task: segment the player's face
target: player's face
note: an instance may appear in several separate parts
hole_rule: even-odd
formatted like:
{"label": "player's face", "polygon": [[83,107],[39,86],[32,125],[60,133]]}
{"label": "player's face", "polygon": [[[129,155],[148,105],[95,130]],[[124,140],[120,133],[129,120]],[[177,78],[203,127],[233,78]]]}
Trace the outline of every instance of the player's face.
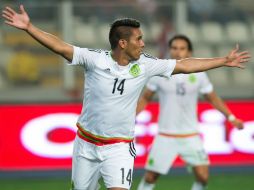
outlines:
{"label": "player's face", "polygon": [[187,58],[191,56],[191,52],[188,48],[188,45],[186,41],[181,39],[175,39],[177,40],[173,40],[173,41],[170,48],[169,49],[170,57],[173,59],[182,59]]}
{"label": "player's face", "polygon": [[132,30],[132,34],[129,39],[127,43],[126,49],[125,50],[126,54],[130,57],[131,60],[135,60],[139,59],[145,45],[143,40],[142,37],[142,33],[140,29],[138,28],[133,28]]}

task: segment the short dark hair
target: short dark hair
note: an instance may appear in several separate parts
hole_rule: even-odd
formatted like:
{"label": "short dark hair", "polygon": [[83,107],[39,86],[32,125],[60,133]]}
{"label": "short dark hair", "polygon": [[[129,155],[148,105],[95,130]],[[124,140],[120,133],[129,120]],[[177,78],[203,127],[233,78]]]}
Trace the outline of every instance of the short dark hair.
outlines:
{"label": "short dark hair", "polygon": [[123,19],[118,19],[113,22],[110,28],[109,36],[109,40],[111,47],[111,49],[115,49],[117,46],[120,39],[124,39],[128,40],[132,33],[131,30],[131,28],[139,28],[140,26],[140,22],[137,20],[129,18],[125,18]]}
{"label": "short dark hair", "polygon": [[187,36],[183,35],[179,34],[181,35],[176,35],[170,39],[168,43],[168,47],[172,48],[171,47],[174,40],[179,40],[177,39],[183,40],[187,43],[188,47],[188,50],[192,52],[193,50],[193,46],[191,41]]}

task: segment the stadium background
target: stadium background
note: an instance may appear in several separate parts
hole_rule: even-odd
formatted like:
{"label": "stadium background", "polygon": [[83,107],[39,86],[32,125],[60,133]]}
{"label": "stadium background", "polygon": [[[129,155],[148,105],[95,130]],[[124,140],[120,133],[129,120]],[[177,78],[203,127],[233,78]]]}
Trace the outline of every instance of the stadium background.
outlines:
{"label": "stadium background", "polygon": [[[115,19],[121,17],[132,17],[141,20],[146,45],[145,52],[163,58],[168,57],[166,50],[167,40],[176,33],[182,33],[188,35],[194,43],[194,55],[200,57],[224,56],[237,42],[242,49],[249,49],[254,56],[254,3],[250,0],[180,0],[176,1],[160,0],[102,0],[70,1],[6,0],[0,2],[1,9],[8,4],[17,9],[20,3],[24,4],[34,24],[44,30],[60,36],[68,42],[83,47],[109,49],[108,40],[109,24]],[[53,54],[29,37],[26,33],[6,26],[1,19],[0,26],[0,146],[0,189],[6,190],[21,189],[55,189],[69,189],[70,179],[70,153],[62,149],[62,155],[52,158],[52,154],[45,156],[52,146],[42,146],[41,151],[36,153],[27,148],[22,140],[22,129],[33,119],[50,114],[66,114],[74,119],[79,112],[83,89],[83,70],[77,67],[68,67],[61,58]],[[241,189],[254,190],[254,140],[253,136],[254,104],[254,64],[252,60],[248,65],[246,70],[224,68],[207,72],[219,95],[228,101],[230,106],[238,116],[243,118],[248,128],[242,135],[234,132],[231,126],[223,122],[224,130],[216,123],[216,119],[222,118],[206,104],[200,103],[200,115],[201,131],[214,130],[209,136],[204,131],[204,139],[211,143],[206,147],[212,157],[211,178],[209,189],[215,190],[224,189],[237,190]],[[145,145],[145,150],[149,150],[149,145],[156,130],[156,124],[158,105],[153,102],[137,120],[137,145]],[[156,189],[189,189],[192,178],[179,160],[171,173],[160,180]],[[55,127],[46,136],[51,143],[67,144],[63,148],[71,144],[74,134],[72,128],[75,123],[68,125],[60,123],[47,125]],[[139,150],[141,155],[138,159],[137,169],[134,175],[134,190],[143,173],[142,164],[145,159],[140,146]],[[203,122],[202,117],[208,111],[210,120]],[[56,121],[67,115],[53,115]],[[53,152],[61,153],[60,147],[56,147]],[[32,133],[32,142],[36,142],[36,135]],[[217,149],[211,142],[220,142]]]}

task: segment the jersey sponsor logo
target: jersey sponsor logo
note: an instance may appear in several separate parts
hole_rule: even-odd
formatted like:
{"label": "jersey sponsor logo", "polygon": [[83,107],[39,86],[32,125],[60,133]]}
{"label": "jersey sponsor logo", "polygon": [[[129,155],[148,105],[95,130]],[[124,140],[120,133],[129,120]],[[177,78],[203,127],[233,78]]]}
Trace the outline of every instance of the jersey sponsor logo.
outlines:
{"label": "jersey sponsor logo", "polygon": [[141,70],[138,64],[134,64],[130,69],[129,72],[132,76],[136,77],[140,75],[141,71]]}
{"label": "jersey sponsor logo", "polygon": [[69,158],[72,153],[73,141],[63,142],[64,143],[54,142],[49,139],[49,135],[52,130],[59,128],[65,128],[71,131],[76,132],[76,125],[72,122],[78,119],[78,114],[72,113],[53,113],[37,117],[32,119],[24,125],[21,131],[20,135],[20,139],[23,146],[30,152],[40,157],[51,158]]}
{"label": "jersey sponsor logo", "polygon": [[[14,170],[19,169],[62,169],[71,168],[71,159],[73,142],[77,129],[76,124],[81,108],[81,104],[49,104],[44,105],[0,105],[0,116],[1,120],[0,125],[1,130],[0,137],[1,141],[0,156],[0,169]],[[212,165],[254,165],[254,122],[253,117],[254,101],[237,101],[228,103],[234,113],[245,121],[244,123],[245,129],[241,131],[229,125],[225,118],[215,110],[211,109],[210,105],[203,103],[199,104],[199,123],[200,129],[203,139],[205,151],[211,156]],[[150,149],[153,138],[158,132],[158,114],[159,108],[157,103],[153,103],[148,105],[146,109],[137,116],[135,132],[136,138],[135,147],[137,156],[135,162],[135,167],[143,167],[145,163],[147,155]],[[175,163],[175,166],[183,166],[183,164],[178,158]],[[124,174],[129,174],[127,169]],[[19,159],[16,158],[18,153]],[[72,143],[71,147],[68,143]],[[15,116],[15,121],[12,117]]]}

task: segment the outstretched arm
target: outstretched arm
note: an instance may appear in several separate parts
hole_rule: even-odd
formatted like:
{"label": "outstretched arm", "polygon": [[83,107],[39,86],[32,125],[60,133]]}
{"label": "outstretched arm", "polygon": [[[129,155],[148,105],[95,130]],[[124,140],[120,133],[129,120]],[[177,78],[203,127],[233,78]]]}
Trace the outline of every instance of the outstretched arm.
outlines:
{"label": "outstretched arm", "polygon": [[143,109],[144,111],[145,106],[150,102],[152,98],[155,93],[155,92],[148,89],[145,89],[143,93],[140,97],[138,101],[137,107],[136,110],[136,115],[138,115]]}
{"label": "outstretched arm", "polygon": [[53,35],[45,32],[39,29],[32,24],[28,15],[23,6],[24,5],[20,5],[20,13],[18,13],[11,8],[7,7],[2,11],[2,15],[5,19],[5,23],[9,25],[25,31],[40,43],[49,49],[62,56],[69,61],[71,61],[73,56],[73,47],[69,44],[66,43],[60,39]]}
{"label": "outstretched arm", "polygon": [[213,106],[215,108],[225,115],[225,116],[231,124],[239,129],[243,129],[244,128],[242,120],[239,119],[235,117],[227,106],[221,98],[213,91],[213,92],[206,94],[205,93],[205,97]]}
{"label": "outstretched arm", "polygon": [[248,51],[239,52],[239,47],[237,44],[236,48],[231,51],[226,57],[214,58],[207,58],[209,59],[203,58],[190,58],[179,60],[177,61],[173,74],[184,73],[190,73],[206,71],[212,69],[224,66],[231,67],[245,68],[243,64],[249,61],[250,59],[250,55]]}

